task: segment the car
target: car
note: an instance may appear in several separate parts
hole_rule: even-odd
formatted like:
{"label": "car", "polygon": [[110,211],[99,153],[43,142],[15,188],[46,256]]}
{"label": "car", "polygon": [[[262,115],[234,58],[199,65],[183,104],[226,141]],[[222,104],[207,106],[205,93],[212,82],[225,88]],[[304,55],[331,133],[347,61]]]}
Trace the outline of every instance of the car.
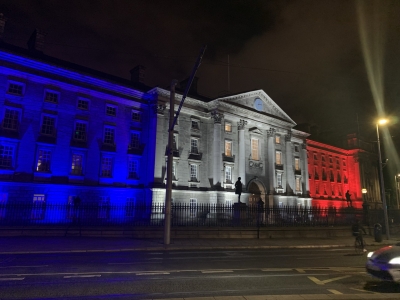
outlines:
{"label": "car", "polygon": [[373,252],[369,252],[367,255],[366,272],[375,277],[387,281],[400,282],[400,243],[390,246],[386,246],[377,250]]}

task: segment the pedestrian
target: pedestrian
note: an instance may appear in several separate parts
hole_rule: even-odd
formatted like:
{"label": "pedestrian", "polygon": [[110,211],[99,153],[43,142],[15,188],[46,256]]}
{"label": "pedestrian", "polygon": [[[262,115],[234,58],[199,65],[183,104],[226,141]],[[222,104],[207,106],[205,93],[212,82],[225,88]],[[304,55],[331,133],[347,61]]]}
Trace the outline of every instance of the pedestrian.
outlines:
{"label": "pedestrian", "polygon": [[348,189],[345,195],[348,207],[352,207],[351,193],[350,195],[349,191]]}

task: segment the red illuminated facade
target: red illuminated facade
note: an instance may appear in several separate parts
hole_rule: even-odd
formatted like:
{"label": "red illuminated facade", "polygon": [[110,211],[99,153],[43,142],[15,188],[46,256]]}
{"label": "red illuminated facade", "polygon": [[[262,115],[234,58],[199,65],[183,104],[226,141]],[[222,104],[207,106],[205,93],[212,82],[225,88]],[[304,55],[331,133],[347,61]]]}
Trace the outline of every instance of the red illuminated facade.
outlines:
{"label": "red illuminated facade", "polygon": [[[349,135],[347,139],[347,149],[340,148],[308,139],[307,144],[309,179],[310,194],[313,206],[328,207],[332,206],[338,208],[352,206],[356,208],[361,208],[364,200],[373,208],[378,207],[380,202],[378,172],[373,146],[360,140],[354,135]],[[347,201],[346,195],[349,190],[351,202]],[[366,189],[367,193],[363,194],[361,189]]]}

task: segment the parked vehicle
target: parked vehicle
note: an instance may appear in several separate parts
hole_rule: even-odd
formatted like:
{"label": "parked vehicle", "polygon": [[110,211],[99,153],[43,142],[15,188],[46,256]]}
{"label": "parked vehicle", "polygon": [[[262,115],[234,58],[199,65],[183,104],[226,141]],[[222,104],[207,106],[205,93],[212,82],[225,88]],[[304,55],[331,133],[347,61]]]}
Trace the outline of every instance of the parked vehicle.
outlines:
{"label": "parked vehicle", "polygon": [[366,269],[369,274],[373,276],[382,280],[389,281],[400,282],[400,242],[392,246],[387,246],[373,252],[369,252],[367,256],[368,260],[366,264]]}

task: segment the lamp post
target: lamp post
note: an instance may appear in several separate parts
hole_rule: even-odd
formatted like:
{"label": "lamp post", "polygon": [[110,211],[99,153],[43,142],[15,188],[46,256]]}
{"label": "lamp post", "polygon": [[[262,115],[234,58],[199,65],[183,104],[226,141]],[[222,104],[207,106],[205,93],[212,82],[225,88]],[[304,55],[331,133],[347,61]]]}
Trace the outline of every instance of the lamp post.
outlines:
{"label": "lamp post", "polygon": [[399,209],[400,208],[399,205],[399,200],[400,188],[399,183],[400,185],[400,173],[396,175],[395,176],[395,181],[396,195],[397,205],[397,209]]}
{"label": "lamp post", "polygon": [[379,125],[383,125],[387,123],[389,121],[386,119],[380,119],[376,124],[377,139],[378,149],[378,161],[379,169],[380,181],[381,195],[384,214],[384,219],[386,231],[386,236],[389,241],[390,238],[389,228],[388,217],[387,206],[386,202],[385,191],[383,176],[382,163],[379,134]]}

